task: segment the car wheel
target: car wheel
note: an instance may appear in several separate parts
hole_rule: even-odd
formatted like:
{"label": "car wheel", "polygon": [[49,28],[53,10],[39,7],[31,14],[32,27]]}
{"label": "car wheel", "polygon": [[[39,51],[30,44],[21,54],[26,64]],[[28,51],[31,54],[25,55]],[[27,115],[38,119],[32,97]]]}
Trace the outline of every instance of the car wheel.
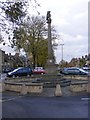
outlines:
{"label": "car wheel", "polygon": [[44,73],[41,73],[42,76]]}
{"label": "car wheel", "polygon": [[15,75],[11,76],[14,78],[15,78]]}
{"label": "car wheel", "polygon": [[15,76],[18,78],[19,78],[19,76]]}
{"label": "car wheel", "polygon": [[28,77],[30,77],[29,73],[27,76]]}

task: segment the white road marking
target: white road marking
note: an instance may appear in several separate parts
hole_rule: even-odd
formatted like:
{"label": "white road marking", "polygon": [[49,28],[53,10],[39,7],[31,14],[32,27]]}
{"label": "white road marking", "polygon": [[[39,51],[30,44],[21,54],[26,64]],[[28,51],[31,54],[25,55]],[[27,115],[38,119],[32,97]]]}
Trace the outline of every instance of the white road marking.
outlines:
{"label": "white road marking", "polygon": [[81,100],[90,100],[90,98],[81,98]]}
{"label": "white road marking", "polygon": [[20,96],[13,98],[9,98],[5,100],[0,100],[0,102],[5,102],[13,100],[24,97],[25,96]]}

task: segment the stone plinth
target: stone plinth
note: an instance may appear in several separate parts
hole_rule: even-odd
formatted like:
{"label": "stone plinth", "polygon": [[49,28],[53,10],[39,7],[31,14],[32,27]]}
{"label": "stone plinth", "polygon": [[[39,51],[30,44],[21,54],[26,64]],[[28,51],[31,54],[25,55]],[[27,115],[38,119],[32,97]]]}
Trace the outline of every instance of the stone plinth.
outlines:
{"label": "stone plinth", "polygon": [[45,67],[46,73],[49,74],[57,73],[57,66],[59,65],[52,63],[47,63]]}

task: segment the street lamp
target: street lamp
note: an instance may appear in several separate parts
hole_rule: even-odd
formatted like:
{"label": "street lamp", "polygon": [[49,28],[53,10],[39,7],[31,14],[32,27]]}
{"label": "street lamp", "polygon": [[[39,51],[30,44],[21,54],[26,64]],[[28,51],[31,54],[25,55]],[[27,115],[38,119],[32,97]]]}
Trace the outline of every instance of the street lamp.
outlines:
{"label": "street lamp", "polygon": [[63,63],[63,48],[64,44],[60,44],[61,46],[62,56],[62,60],[61,60]]}

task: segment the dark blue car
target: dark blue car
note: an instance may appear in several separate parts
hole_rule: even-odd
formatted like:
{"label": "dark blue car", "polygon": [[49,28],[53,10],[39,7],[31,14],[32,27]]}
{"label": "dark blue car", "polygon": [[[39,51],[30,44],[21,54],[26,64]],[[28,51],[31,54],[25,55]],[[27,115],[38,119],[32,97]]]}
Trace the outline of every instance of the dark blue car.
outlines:
{"label": "dark blue car", "polygon": [[2,73],[6,73],[10,72],[14,70],[14,68],[6,68],[8,69],[3,69]]}
{"label": "dark blue car", "polygon": [[21,67],[17,68],[12,71],[7,73],[7,77],[12,77],[23,76],[27,76],[32,74],[33,73],[31,68],[29,67]]}

